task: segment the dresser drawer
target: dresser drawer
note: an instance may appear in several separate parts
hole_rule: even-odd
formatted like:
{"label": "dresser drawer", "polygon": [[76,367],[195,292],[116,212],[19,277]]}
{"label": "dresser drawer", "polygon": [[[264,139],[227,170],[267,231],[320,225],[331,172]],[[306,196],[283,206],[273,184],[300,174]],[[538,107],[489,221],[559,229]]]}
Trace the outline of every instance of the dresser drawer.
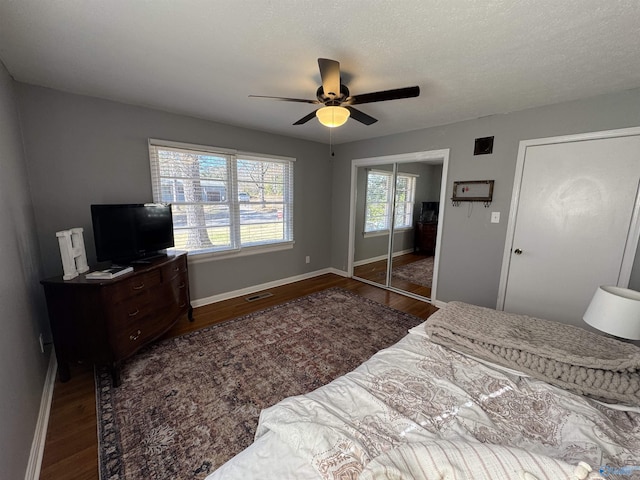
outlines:
{"label": "dresser drawer", "polygon": [[173,261],[165,265],[161,268],[162,276],[162,281],[167,282],[172,280],[176,277],[181,274],[186,274],[187,270],[186,254],[177,258]]}
{"label": "dresser drawer", "polygon": [[110,318],[116,329],[121,324],[130,320],[143,317],[154,312],[158,309],[158,304],[159,300],[154,296],[152,291],[146,290],[140,290],[129,296],[114,303],[113,307],[110,312]]}
{"label": "dresser drawer", "polygon": [[167,325],[162,315],[157,315],[157,311],[142,317],[133,318],[119,325],[119,328],[113,332],[113,343],[112,348],[117,358],[127,358],[150,341],[158,337],[167,330]]}
{"label": "dresser drawer", "polygon": [[188,312],[189,306],[190,308],[188,285],[181,276],[172,282],[172,287],[171,291],[172,301],[167,310],[167,315],[170,317],[176,317]]}
{"label": "dresser drawer", "polygon": [[143,290],[129,298],[122,300],[111,312],[109,326],[112,347],[117,357],[122,358],[128,357],[145,344],[161,335],[172,326],[182,313],[187,311],[189,304],[187,274],[183,273],[168,282],[164,282],[152,288]]}
{"label": "dresser drawer", "polygon": [[129,298],[160,284],[162,281],[162,277],[160,269],[156,269],[148,272],[141,273],[114,283],[115,284],[109,286],[109,294],[113,302],[116,303],[125,299]]}
{"label": "dresser drawer", "polygon": [[183,303],[188,302],[188,277],[186,273],[181,273],[180,275],[172,279],[168,284],[170,287],[170,293],[173,299],[175,299],[174,304],[179,306],[181,308],[184,306]]}
{"label": "dresser drawer", "polygon": [[417,252],[432,255],[434,255],[436,246],[437,228],[438,227],[437,223],[417,223],[415,233],[415,245],[414,250]]}

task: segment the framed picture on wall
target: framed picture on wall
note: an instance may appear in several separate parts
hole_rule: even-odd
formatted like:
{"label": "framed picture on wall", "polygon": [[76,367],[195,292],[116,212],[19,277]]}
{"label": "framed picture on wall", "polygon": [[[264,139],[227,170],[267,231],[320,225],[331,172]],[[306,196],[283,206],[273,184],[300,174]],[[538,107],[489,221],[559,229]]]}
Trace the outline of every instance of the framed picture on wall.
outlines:
{"label": "framed picture on wall", "polygon": [[452,200],[454,202],[468,201],[475,202],[491,202],[493,193],[494,180],[479,180],[475,181],[460,181],[454,182]]}

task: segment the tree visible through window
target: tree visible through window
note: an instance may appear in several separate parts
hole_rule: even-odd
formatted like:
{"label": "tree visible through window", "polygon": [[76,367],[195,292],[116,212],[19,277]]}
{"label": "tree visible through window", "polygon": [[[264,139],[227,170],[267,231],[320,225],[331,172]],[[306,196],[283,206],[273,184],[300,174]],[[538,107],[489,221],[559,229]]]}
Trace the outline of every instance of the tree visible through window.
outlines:
{"label": "tree visible through window", "polygon": [[175,248],[193,253],[215,252],[267,245],[293,242],[293,160],[222,150],[217,151],[213,148],[149,141],[154,201],[172,204]]}
{"label": "tree visible through window", "polygon": [[[393,177],[392,172],[369,170],[367,174],[367,187],[365,205],[365,233],[389,231],[393,209],[392,187]],[[399,173],[396,178],[395,197],[395,216],[394,229],[413,227],[413,209],[415,198],[415,187],[416,183],[415,176]]]}

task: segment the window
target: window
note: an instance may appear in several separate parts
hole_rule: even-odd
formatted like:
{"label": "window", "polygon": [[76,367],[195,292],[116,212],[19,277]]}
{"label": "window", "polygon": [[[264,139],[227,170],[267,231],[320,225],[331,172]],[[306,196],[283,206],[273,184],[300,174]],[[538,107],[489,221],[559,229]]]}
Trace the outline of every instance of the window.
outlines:
{"label": "window", "polygon": [[224,149],[156,140],[150,140],[149,144],[152,184],[154,201],[172,204],[175,248],[194,254],[226,252],[237,252],[243,249],[260,250],[266,247],[289,246],[293,245],[293,171],[294,159],[238,152]]}
{"label": "window", "polygon": [[[390,219],[393,211],[392,190],[393,172],[370,170],[367,173],[367,188],[365,206],[365,233],[384,232],[390,230]],[[409,174],[397,173],[395,196],[395,216],[394,229],[411,228],[413,223],[413,209],[415,197],[416,176]]]}
{"label": "window", "polygon": [[416,176],[405,174],[397,174],[395,198],[396,198],[395,207],[395,221],[394,228],[398,229],[403,228],[413,228],[413,211],[415,199],[415,194]]}

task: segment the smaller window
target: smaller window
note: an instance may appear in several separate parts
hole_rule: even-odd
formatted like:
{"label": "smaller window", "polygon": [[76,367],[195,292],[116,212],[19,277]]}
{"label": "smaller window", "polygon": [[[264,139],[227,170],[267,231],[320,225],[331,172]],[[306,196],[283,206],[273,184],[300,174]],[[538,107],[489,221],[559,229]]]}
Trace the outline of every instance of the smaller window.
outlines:
{"label": "smaller window", "polygon": [[[393,210],[392,188],[393,172],[370,170],[367,173],[367,188],[365,206],[365,233],[383,232],[390,230],[391,217]],[[396,181],[395,196],[395,214],[394,229],[411,228],[413,224],[413,211],[415,199],[415,193],[416,179],[414,175],[398,173]]]}
{"label": "smaller window", "polygon": [[400,174],[398,174],[396,182],[395,222],[394,224],[394,228],[411,228],[413,225],[413,211],[415,200],[415,190],[416,180],[415,176],[411,176]]}

